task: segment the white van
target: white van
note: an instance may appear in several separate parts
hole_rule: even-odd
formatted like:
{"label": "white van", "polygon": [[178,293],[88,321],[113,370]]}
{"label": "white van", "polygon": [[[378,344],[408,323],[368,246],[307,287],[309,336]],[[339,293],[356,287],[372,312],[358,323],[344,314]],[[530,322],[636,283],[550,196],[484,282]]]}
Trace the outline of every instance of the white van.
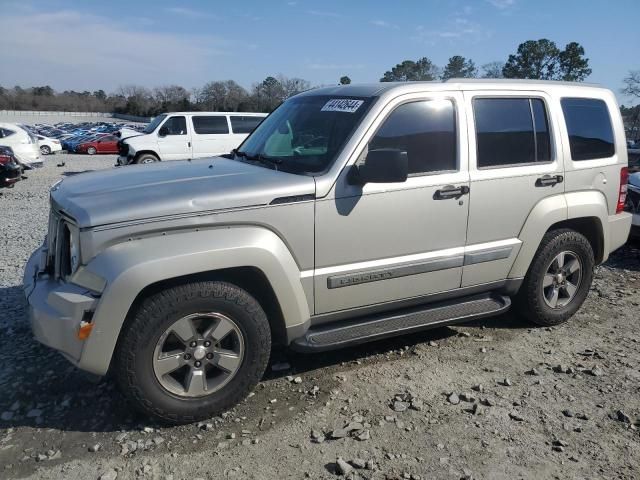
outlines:
{"label": "white van", "polygon": [[121,140],[118,145],[119,149],[118,165],[149,163],[160,161],[200,158],[225,154],[236,148],[263,119],[267,114],[262,113],[188,112],[164,113],[155,118],[140,135],[134,136]]}
{"label": "white van", "polygon": [[0,123],[0,145],[9,147],[13,150],[14,154],[20,163],[24,165],[27,169],[42,167],[43,163],[40,153],[38,141],[37,137],[19,125],[11,123]]}

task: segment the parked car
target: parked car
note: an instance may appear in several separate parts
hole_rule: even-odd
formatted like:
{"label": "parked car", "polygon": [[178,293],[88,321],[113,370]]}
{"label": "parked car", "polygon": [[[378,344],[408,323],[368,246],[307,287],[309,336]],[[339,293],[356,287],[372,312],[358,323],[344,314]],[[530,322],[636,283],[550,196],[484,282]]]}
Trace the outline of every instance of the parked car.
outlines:
{"label": "parked car", "polygon": [[0,144],[11,147],[17,160],[28,169],[42,167],[43,164],[38,145],[38,139],[32,134],[22,127],[16,124],[6,123],[0,123]]}
{"label": "parked car", "polygon": [[107,135],[102,137],[78,144],[75,148],[75,153],[86,153],[90,155],[93,155],[97,153],[118,153],[118,148],[117,144],[119,140],[115,135]]}
{"label": "parked car", "polygon": [[36,135],[38,142],[39,147],[41,155],[47,155],[52,154],[58,152],[62,150],[61,142],[58,139],[50,138],[40,135]]}
{"label": "parked car", "polygon": [[[506,312],[513,303],[519,313],[539,326],[563,324],[580,308],[590,289],[594,268],[627,241],[633,215],[624,211],[628,160],[623,125],[615,95],[607,89],[566,82],[457,80],[450,82],[413,82],[319,88],[291,97],[265,119],[233,153],[218,158],[89,173],[66,178],[50,190],[49,235],[26,265],[24,284],[35,339],[60,351],[78,367],[101,376],[111,369],[122,391],[138,409],[168,422],[179,423],[212,417],[242,400],[263,376],[274,344],[288,345],[300,351],[318,352]],[[149,135],[171,121],[165,132],[191,132],[191,115],[174,113],[156,121]]]}
{"label": "parked car", "polygon": [[267,114],[255,113],[183,112],[158,115],[143,132],[143,135],[133,136],[123,140],[119,144],[120,153],[116,165],[124,165],[136,163],[151,163],[163,160],[174,160],[209,157],[226,153],[237,147]]}
{"label": "parked car", "polygon": [[626,207],[625,209],[633,215],[631,233],[634,238],[640,238],[640,173],[634,173],[629,176],[626,203]]}
{"label": "parked car", "polygon": [[11,148],[4,146],[0,146],[0,188],[12,188],[16,182],[20,181],[23,171],[21,166],[17,161]]}

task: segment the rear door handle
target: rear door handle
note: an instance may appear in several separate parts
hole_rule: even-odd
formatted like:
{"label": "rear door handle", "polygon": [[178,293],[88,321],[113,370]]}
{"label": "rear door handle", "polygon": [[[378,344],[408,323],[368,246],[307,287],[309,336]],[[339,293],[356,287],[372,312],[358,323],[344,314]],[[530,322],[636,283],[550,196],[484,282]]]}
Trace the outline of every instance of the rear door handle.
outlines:
{"label": "rear door handle", "polygon": [[559,183],[563,183],[564,177],[561,175],[553,175],[555,176],[548,175],[544,175],[536,180],[536,186],[538,187],[553,186]]}
{"label": "rear door handle", "polygon": [[458,187],[451,185],[447,185],[441,189],[437,190],[434,195],[434,200],[441,200],[455,198],[468,194],[470,190],[466,185]]}

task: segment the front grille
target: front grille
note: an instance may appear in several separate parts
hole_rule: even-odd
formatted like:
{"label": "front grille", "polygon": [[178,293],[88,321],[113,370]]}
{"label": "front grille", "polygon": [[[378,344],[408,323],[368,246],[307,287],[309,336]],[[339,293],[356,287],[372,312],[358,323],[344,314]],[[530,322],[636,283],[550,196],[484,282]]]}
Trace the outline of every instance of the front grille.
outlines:
{"label": "front grille", "polygon": [[64,219],[61,214],[51,207],[50,213],[47,240],[47,262],[46,271],[56,279],[63,278],[70,273],[69,255],[70,235],[68,224]]}

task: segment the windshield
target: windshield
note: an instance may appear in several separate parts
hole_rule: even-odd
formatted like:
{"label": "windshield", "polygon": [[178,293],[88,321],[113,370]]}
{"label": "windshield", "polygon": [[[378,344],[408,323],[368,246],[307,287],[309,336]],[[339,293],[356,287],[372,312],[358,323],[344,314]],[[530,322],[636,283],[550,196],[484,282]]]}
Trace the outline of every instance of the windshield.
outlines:
{"label": "windshield", "polygon": [[237,158],[258,161],[288,172],[312,175],[325,172],[332,165],[341,149],[373,102],[373,98],[367,98],[308,95],[289,99],[263,121],[238,149]]}
{"label": "windshield", "polygon": [[154,118],[147,126],[143,131],[143,133],[148,134],[152,133],[158,126],[167,116],[165,113]]}

